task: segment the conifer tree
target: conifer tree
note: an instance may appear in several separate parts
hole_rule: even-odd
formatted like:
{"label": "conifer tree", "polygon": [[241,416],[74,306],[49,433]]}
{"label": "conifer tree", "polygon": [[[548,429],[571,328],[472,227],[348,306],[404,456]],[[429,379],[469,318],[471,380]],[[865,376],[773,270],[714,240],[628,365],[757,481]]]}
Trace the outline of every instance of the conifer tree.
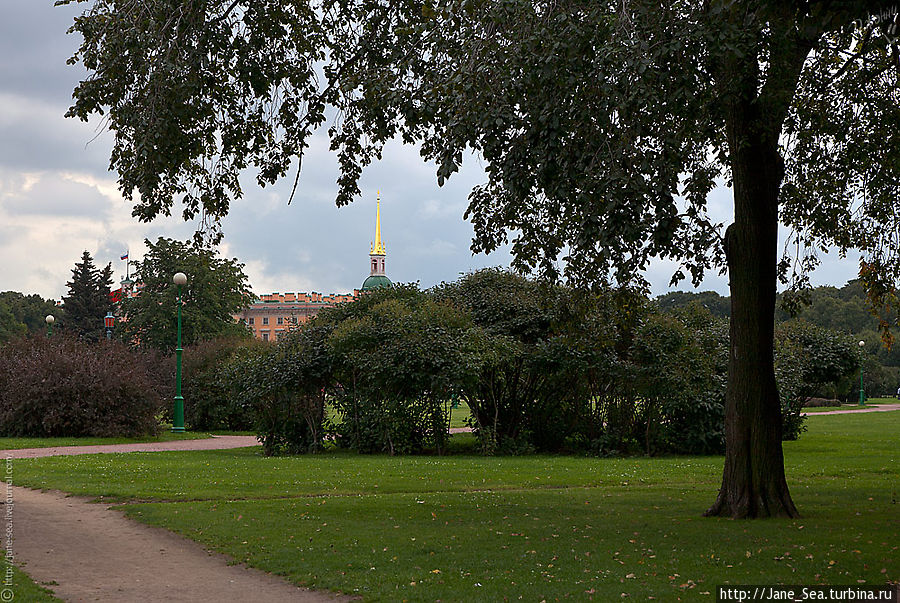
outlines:
{"label": "conifer tree", "polygon": [[66,316],[65,327],[88,339],[97,340],[104,334],[103,317],[114,308],[110,298],[112,279],[112,269],[109,263],[102,271],[96,267],[89,252],[85,250],[80,261],[72,271],[72,279],[67,283],[68,295],[63,297],[63,303]]}

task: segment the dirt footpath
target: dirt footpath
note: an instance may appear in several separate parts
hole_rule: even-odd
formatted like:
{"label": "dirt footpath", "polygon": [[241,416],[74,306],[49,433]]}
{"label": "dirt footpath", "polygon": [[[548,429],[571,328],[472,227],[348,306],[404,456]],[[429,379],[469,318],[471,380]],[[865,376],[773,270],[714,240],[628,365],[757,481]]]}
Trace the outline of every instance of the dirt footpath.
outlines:
{"label": "dirt footpath", "polygon": [[13,548],[15,563],[37,582],[48,584],[57,596],[66,601],[139,603],[163,601],[204,602],[246,601],[287,602],[326,602],[345,601],[349,598],[299,588],[278,577],[238,565],[230,565],[227,557],[206,551],[201,545],[166,530],[134,522],[106,505],[89,503],[86,499],[66,496],[57,492],[42,492],[12,486],[13,514]]}
{"label": "dirt footpath", "polygon": [[209,438],[156,442],[84,446],[70,446],[8,450],[0,450],[0,456],[13,459],[86,454],[136,452],[148,452],[194,450],[206,450],[227,449],[256,446],[260,444],[255,436],[213,436]]}
{"label": "dirt footpath", "polygon": [[[168,531],[129,520],[121,513],[104,504],[89,503],[85,498],[68,497],[58,492],[46,492],[7,486],[13,504],[11,518],[14,562],[36,582],[47,584],[56,596],[66,601],[131,603],[160,602],[221,603],[226,601],[305,602],[348,601],[352,598],[299,588],[278,577],[240,565],[232,565],[226,556],[209,552],[197,543]],[[217,436],[206,439],[95,446],[77,446],[0,451],[0,455],[13,459],[82,454],[225,449],[259,445],[254,436]]]}
{"label": "dirt footpath", "polygon": [[856,413],[875,412],[883,412],[900,410],[900,403],[891,403],[889,404],[880,404],[876,407],[860,407],[857,409],[852,409],[805,413],[809,416],[825,415],[844,414]]}

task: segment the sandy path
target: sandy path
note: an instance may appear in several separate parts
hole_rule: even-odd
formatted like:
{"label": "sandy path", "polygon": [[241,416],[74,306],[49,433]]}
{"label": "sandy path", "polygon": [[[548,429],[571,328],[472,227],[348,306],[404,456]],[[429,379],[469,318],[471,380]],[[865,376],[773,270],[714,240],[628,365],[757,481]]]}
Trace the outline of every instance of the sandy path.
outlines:
{"label": "sandy path", "polygon": [[900,403],[892,403],[890,404],[881,404],[877,407],[865,407],[854,410],[840,410],[819,412],[805,413],[809,416],[844,414],[854,413],[877,412],[883,412],[900,410]]}
{"label": "sandy path", "polygon": [[[347,601],[351,598],[299,588],[278,577],[240,565],[230,565],[227,556],[209,552],[197,543],[168,531],[133,521],[106,505],[89,503],[87,499],[66,496],[57,492],[46,492],[6,486],[13,502],[11,518],[14,562],[38,583],[48,583],[56,596],[66,601],[134,603],[169,601],[221,603],[225,601],[320,602]],[[206,439],[114,445],[57,447],[0,451],[5,458],[31,458],[59,455],[186,450],[209,450],[255,446],[259,444],[254,436],[217,436]]]}
{"label": "sandy path", "polygon": [[207,450],[226,449],[257,446],[259,442],[255,436],[230,436],[213,436],[209,438],[173,441],[83,446],[70,446],[8,450],[0,450],[0,457],[7,458],[34,458],[50,456],[108,453],[173,451],[190,450]]}
{"label": "sandy path", "polygon": [[333,602],[351,599],[299,588],[278,577],[238,565],[228,565],[228,557],[208,552],[199,544],[165,530],[132,521],[105,505],[88,503],[86,499],[71,497],[55,492],[43,492],[12,486],[13,511],[14,561],[37,582],[50,583],[55,595],[67,601],[118,602],[122,603],[167,601],[204,602],[244,601],[289,602]]}

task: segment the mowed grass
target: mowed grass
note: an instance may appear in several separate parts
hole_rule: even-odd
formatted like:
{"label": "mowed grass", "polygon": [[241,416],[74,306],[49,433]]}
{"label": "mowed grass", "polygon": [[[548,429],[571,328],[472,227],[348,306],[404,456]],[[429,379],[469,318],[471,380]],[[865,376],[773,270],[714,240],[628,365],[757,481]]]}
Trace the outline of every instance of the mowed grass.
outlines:
{"label": "mowed grass", "polygon": [[6,450],[71,446],[82,446],[174,441],[180,440],[203,439],[211,437],[211,434],[204,432],[173,433],[168,431],[161,431],[158,435],[134,438],[112,437],[64,437],[44,438],[22,437],[0,437],[0,451]]}
{"label": "mowed grass", "polygon": [[625,596],[666,601],[712,599],[717,584],[879,584],[900,579],[897,437],[900,412],[809,417],[809,430],[799,441],[784,443],[788,480],[803,517],[795,520],[736,521],[701,517],[703,511],[714,499],[721,475],[722,457],[689,457],[606,459],[549,456],[490,458],[467,456],[391,458],[340,453],[273,459],[260,457],[257,450],[110,455],[14,460],[15,483],[138,502],[122,506],[130,517],[177,531],[246,563],[306,585],[361,595],[365,600],[386,601],[614,600]]}
{"label": "mowed grass", "polygon": [[877,408],[879,405],[867,403],[865,406],[853,405],[849,405],[845,404],[840,406],[826,407],[804,407],[801,412],[804,414],[813,413],[818,413],[834,411],[847,411],[845,410],[856,411],[865,410],[869,408]]}
{"label": "mowed grass", "polygon": [[461,400],[455,408],[451,408],[450,427],[455,428],[466,427],[466,421],[471,415],[470,409],[466,403]]}
{"label": "mowed grass", "polygon": [[4,554],[0,561],[0,601],[21,601],[31,603],[45,603],[60,602],[61,600],[56,597],[46,588],[33,582],[30,577],[13,565],[11,566],[6,559]]}

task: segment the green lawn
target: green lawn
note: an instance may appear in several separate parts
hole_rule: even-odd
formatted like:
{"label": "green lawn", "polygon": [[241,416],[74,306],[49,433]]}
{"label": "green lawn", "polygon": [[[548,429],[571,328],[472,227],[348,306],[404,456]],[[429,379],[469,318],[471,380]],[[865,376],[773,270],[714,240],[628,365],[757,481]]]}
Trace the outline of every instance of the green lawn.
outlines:
{"label": "green lawn", "polygon": [[275,459],[260,457],[257,449],[222,451],[87,456],[16,460],[13,472],[17,484],[141,502],[122,506],[129,516],[182,533],[239,560],[307,585],[359,594],[369,601],[490,601],[522,598],[526,600],[621,600],[622,596],[662,600],[712,600],[716,584],[879,584],[900,579],[897,440],[900,412],[809,417],[809,431],[796,442],[784,443],[790,487],[803,517],[797,520],[734,521],[702,518],[702,511],[713,501],[721,475],[722,457],[687,457],[608,459],[551,456],[488,458],[475,456],[407,457],[363,456],[341,452]]}
{"label": "green lawn", "polygon": [[456,408],[451,408],[451,413],[450,428],[466,427],[466,419],[470,417],[471,413],[468,405],[464,402],[460,401]]}
{"label": "green lawn", "polygon": [[210,433],[202,432],[190,432],[178,434],[163,430],[159,435],[135,438],[109,437],[68,437],[46,438],[16,437],[0,437],[0,451],[5,450],[69,446],[80,446],[169,441],[191,439],[203,439],[211,437]]}
{"label": "green lawn", "polygon": [[880,405],[867,403],[864,407],[857,404],[842,404],[841,406],[821,407],[805,407],[800,411],[803,413],[816,413],[843,410],[849,410],[853,411],[858,410],[864,410],[868,408],[876,408]]}
{"label": "green lawn", "polygon": [[[52,595],[50,591],[34,582],[23,572],[14,566],[10,567],[3,555],[0,559],[0,574],[2,582],[0,586],[0,601],[21,601],[31,603],[41,603],[60,602],[61,600]],[[7,574],[7,567],[12,571],[11,576]]]}

